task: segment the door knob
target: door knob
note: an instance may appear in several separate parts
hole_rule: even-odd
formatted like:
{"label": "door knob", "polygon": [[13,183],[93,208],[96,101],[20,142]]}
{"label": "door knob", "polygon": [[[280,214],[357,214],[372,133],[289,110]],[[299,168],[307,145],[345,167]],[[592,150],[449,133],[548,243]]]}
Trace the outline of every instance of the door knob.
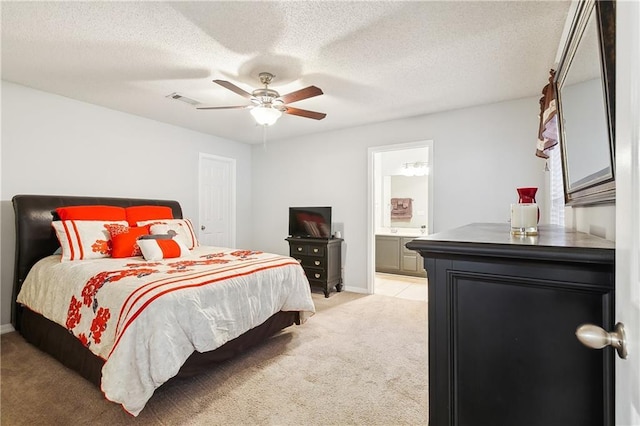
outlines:
{"label": "door knob", "polygon": [[623,323],[617,323],[614,328],[614,331],[608,332],[598,326],[591,324],[584,324],[578,327],[576,331],[576,336],[581,343],[590,348],[600,349],[610,345],[615,348],[618,354],[621,359],[626,359],[628,354],[626,343],[626,337]]}
{"label": "door knob", "polygon": [[205,230],[206,228],[206,226],[205,225],[201,225],[201,230]]}

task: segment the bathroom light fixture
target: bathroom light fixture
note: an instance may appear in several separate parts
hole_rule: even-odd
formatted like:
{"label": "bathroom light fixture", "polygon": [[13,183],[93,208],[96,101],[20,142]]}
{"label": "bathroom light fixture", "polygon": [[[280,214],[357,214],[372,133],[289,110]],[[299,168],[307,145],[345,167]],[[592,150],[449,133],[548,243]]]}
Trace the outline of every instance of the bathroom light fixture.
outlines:
{"label": "bathroom light fixture", "polygon": [[268,126],[272,125],[279,119],[283,112],[275,108],[270,104],[264,104],[253,107],[250,111],[251,114],[259,125]]}
{"label": "bathroom light fixture", "polygon": [[413,162],[411,163],[404,163],[403,165],[402,174],[406,176],[423,176],[428,174],[428,168],[426,162]]}

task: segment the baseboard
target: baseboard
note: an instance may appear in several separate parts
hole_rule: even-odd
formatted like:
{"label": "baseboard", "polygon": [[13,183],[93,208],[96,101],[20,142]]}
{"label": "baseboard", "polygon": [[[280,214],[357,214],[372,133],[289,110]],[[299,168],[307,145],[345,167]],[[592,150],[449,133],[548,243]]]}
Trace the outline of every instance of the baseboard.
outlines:
{"label": "baseboard", "polygon": [[2,324],[4,325],[0,325],[0,335],[3,334],[15,331],[14,326],[13,328],[12,324]]}
{"label": "baseboard", "polygon": [[344,289],[344,291],[352,292],[356,293],[365,294],[370,294],[366,288],[358,287],[345,286]]}

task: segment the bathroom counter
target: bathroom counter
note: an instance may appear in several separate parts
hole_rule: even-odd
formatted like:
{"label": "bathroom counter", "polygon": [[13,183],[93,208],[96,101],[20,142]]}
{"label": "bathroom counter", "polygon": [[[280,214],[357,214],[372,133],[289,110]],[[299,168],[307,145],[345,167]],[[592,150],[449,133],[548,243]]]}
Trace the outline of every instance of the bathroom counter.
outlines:
{"label": "bathroom counter", "polygon": [[422,259],[419,254],[414,251],[407,248],[406,244],[417,238],[414,232],[398,232],[396,233],[387,232],[383,233],[376,233],[375,238],[375,260],[376,272],[423,277],[427,277],[422,266]]}

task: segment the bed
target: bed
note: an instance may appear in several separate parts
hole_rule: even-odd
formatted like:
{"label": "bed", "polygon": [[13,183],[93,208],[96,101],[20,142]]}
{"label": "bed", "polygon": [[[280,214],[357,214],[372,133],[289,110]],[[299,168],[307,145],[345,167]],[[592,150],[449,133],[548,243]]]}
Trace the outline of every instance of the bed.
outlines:
{"label": "bed", "polygon": [[[143,258],[87,260],[60,262],[58,238],[52,227],[53,211],[63,206],[102,205],[122,207],[139,206],[168,206],[176,219],[183,218],[180,203],[170,200],[39,195],[17,195],[13,198],[16,226],[16,250],[12,313],[12,324],[27,340],[101,388],[107,399],[121,404],[125,410],[134,415],[141,411],[155,389],[173,377],[184,377],[197,374],[214,364],[228,359],[265,340],[281,330],[294,324],[300,324],[315,311],[308,284],[300,265],[289,257],[259,252],[210,247],[194,247],[186,267],[183,258],[148,262]],[[110,322],[97,331],[93,328],[93,342],[74,330],[76,323],[59,319],[60,314],[50,313],[48,305],[60,305],[52,302],[59,294],[65,301],[84,284],[83,294],[91,280],[101,274],[108,277],[107,284],[94,290],[88,307],[97,319],[103,307],[98,305],[98,292],[102,306],[122,300],[122,304],[110,306],[112,313]],[[126,296],[108,293],[119,286],[112,282],[116,272],[123,273],[121,288],[129,285],[129,280],[145,279],[144,284],[131,284],[131,293]],[[46,305],[38,305],[28,297],[45,293]],[[72,279],[60,274],[60,270],[71,266]],[[46,278],[58,279],[46,285],[38,283]],[[136,390],[138,381],[143,383],[140,392]],[[94,338],[104,332],[102,342]],[[219,300],[222,307],[212,307]],[[268,301],[261,300],[265,291]]]}

